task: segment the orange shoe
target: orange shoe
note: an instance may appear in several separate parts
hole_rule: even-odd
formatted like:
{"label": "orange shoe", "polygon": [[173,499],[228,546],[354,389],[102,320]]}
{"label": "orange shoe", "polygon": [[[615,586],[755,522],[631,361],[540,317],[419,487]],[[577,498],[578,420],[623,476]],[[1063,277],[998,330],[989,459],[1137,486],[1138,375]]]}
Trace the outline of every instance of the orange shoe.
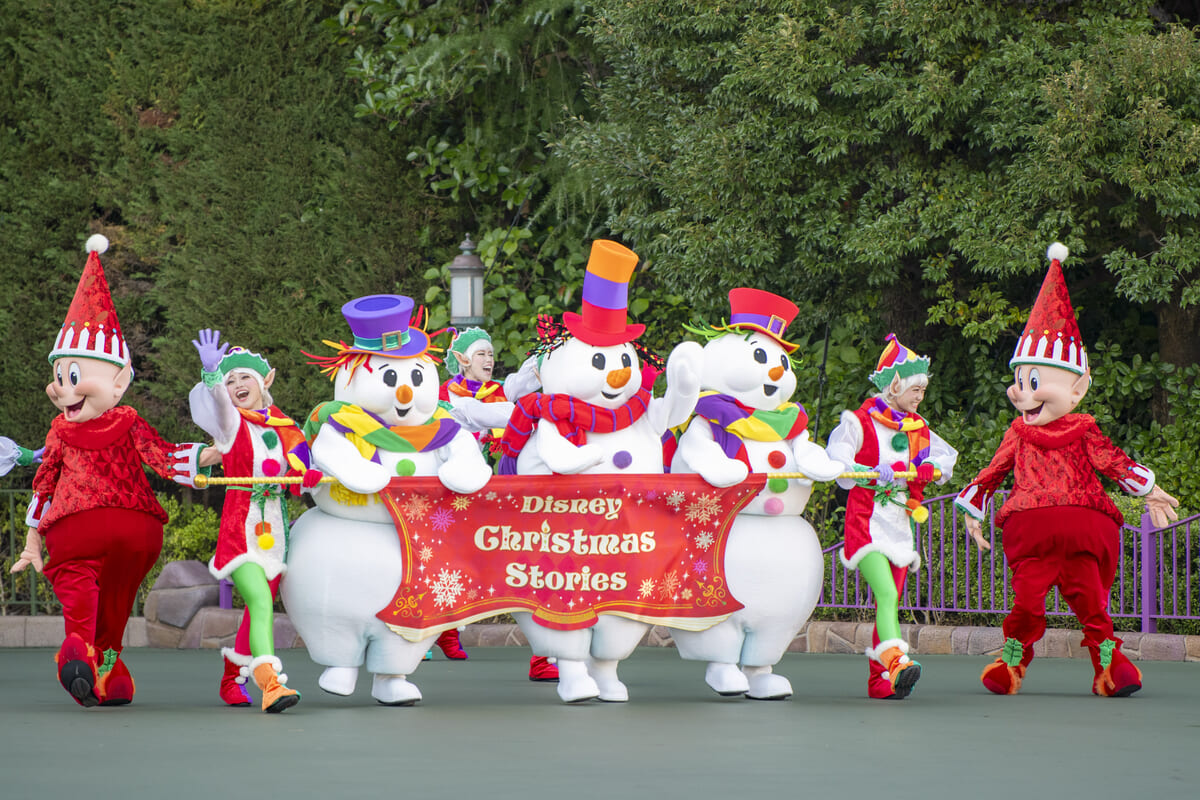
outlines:
{"label": "orange shoe", "polygon": [[281,673],[282,665],[279,659],[274,656],[260,656],[251,662],[250,669],[257,684],[263,693],[262,708],[265,713],[279,713],[297,704],[301,698],[300,693],[285,686],[288,677]]}
{"label": "orange shoe", "polygon": [[1027,667],[1023,662],[1024,648],[1021,642],[1009,637],[1005,642],[1001,656],[983,670],[980,679],[984,686],[994,694],[1007,695],[1016,694],[1020,690]]}
{"label": "orange shoe", "polygon": [[882,665],[884,670],[880,677],[889,682],[892,692],[890,699],[903,699],[909,695],[921,674],[921,665],[907,656],[909,645],[899,638],[882,641],[879,645],[867,650],[867,656]]}

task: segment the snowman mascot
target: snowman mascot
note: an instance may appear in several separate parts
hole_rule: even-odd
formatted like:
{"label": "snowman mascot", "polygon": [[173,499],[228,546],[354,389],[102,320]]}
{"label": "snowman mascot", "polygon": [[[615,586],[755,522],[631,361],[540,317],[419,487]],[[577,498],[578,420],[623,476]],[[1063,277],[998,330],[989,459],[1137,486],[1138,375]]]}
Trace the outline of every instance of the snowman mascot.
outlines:
{"label": "snowman mascot", "polygon": [[338,354],[316,360],[335,383],[334,401],[315,408],[305,425],[314,464],[337,483],[319,485],[313,496],[317,507],[306,512],[292,528],[287,573],[280,590],[289,615],[314,661],[327,667],[318,682],[323,690],[340,695],[353,694],[361,664],[374,675],[372,696],[384,705],[410,705],[422,698],[419,689],[407,680],[432,644],[432,637],[413,643],[390,630],[375,614],[390,603],[403,573],[401,545],[393,519],[378,494],[394,476],[437,475],[445,487],[459,493],[473,493],[485,485],[492,474],[474,439],[439,406],[437,365],[429,353],[429,335],[411,324],[414,304],[409,297],[376,294],[351,301],[341,309],[355,337],[351,344],[327,342]]}
{"label": "snowman mascot", "polygon": [[[668,385],[664,398],[650,396],[657,367],[639,368],[639,355],[662,362],[634,341],[644,330],[643,324],[627,324],[628,281],[639,259],[634,252],[612,241],[596,240],[592,245],[583,286],[582,314],[564,313],[562,327],[544,317],[541,331],[543,359],[539,371],[544,393],[526,395],[517,405],[502,443],[501,474],[603,474],[616,475],[663,472],[662,436],[690,416],[698,395],[700,348],[695,342],[676,346],[666,364]],[[527,611],[513,614],[536,655],[556,657],[559,670],[558,694],[567,703],[597,698],[612,702],[628,701],[628,691],[617,675],[618,663],[631,654],[650,627],[648,623],[604,612],[591,628],[566,631],[550,629],[537,623]]]}
{"label": "snowman mascot", "polygon": [[[726,326],[691,330],[709,339],[703,350],[702,389],[695,413],[682,432],[671,465],[671,473],[698,473],[713,486],[726,487],[743,481],[750,472],[800,472],[814,480],[830,480],[845,470],[843,464],[829,459],[822,448],[810,441],[804,409],[790,399],[797,385],[789,356],[797,347],[782,338],[798,309],[788,300],[758,289],[738,288],[730,291],[731,319]],[[745,695],[757,699],[783,699],[793,692],[789,681],[772,671],[817,605],[823,578],[823,559],[818,539],[811,525],[800,516],[812,491],[810,480],[776,478],[735,517],[728,535],[723,562],[729,591],[744,607],[722,622],[704,631],[671,631],[682,658],[707,661],[706,683],[721,695]]]}

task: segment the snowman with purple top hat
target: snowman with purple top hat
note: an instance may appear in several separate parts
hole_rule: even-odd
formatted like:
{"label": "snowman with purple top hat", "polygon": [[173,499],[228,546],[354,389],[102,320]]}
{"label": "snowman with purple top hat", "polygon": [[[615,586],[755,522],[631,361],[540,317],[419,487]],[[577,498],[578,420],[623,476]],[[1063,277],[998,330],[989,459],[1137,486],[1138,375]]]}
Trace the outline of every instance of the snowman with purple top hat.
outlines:
{"label": "snowman with purple top hat", "polygon": [[402,546],[390,513],[378,493],[395,477],[437,475],[445,487],[461,494],[481,490],[492,474],[475,440],[438,403],[438,371],[426,332],[413,323],[414,302],[399,295],[375,295],[351,300],[341,309],[355,337],[351,343],[325,341],[337,354],[315,359],[334,383],[334,401],[317,406],[304,425],[314,465],[337,482],[320,485],[312,495],[317,507],[306,512],[292,528],[287,573],[280,591],[290,617],[314,661],[327,667],[318,682],[323,690],[340,695],[353,694],[360,665],[375,675],[371,695],[385,705],[409,705],[422,698],[419,689],[406,678],[422,662],[434,636],[412,643],[391,630],[375,614],[390,603],[403,572]]}
{"label": "snowman with purple top hat", "polygon": [[[675,347],[666,363],[667,389],[663,398],[652,398],[651,388],[659,369],[652,363],[643,369],[639,355],[659,360],[635,341],[645,326],[627,323],[628,282],[637,264],[638,255],[614,241],[600,240],[593,242],[583,286],[582,314],[564,313],[562,326],[547,318],[541,319],[542,359],[539,371],[543,392],[526,396],[518,403],[502,442],[501,474],[628,474],[664,472],[662,438],[667,431],[690,417],[699,388],[700,346],[692,341]],[[615,703],[628,700],[628,691],[616,673],[619,662],[630,655],[650,627],[647,623],[610,613],[601,613],[593,627],[567,631],[544,628],[526,611],[513,614],[536,655],[556,657],[559,670],[558,694],[566,703],[597,698]]]}
{"label": "snowman with purple top hat", "polygon": [[[745,480],[750,472],[801,473],[814,480],[830,480],[846,470],[841,462],[828,458],[823,448],[810,440],[805,409],[791,400],[797,384],[790,355],[798,346],[785,340],[784,333],[798,310],[792,302],[766,291],[738,287],[729,293],[731,311],[728,325],[688,329],[708,340],[703,349],[702,390],[694,415],[681,432],[671,466],[672,473],[698,473],[713,486],[730,486]],[[823,578],[823,559],[817,533],[801,515],[812,492],[812,480],[776,477],[737,514],[730,528],[724,555],[724,569],[729,591],[744,607],[724,621],[704,631],[671,631],[683,659],[708,661],[705,680],[717,694],[761,699],[782,699],[792,694],[791,682],[772,671],[809,617],[818,601]]]}

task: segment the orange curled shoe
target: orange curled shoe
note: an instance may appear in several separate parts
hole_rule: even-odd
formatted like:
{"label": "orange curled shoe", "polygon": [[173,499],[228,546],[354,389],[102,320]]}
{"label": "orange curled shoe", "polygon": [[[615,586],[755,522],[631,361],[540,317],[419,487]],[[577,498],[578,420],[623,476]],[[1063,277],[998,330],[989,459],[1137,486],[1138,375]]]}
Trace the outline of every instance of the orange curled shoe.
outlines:
{"label": "orange curled shoe", "polygon": [[263,693],[262,708],[265,713],[279,713],[297,704],[301,698],[300,693],[285,686],[287,677],[280,672],[282,665],[279,659],[273,656],[260,656],[251,662],[250,669],[257,684]]}
{"label": "orange curled shoe", "polygon": [[1012,638],[1007,638],[1003,647],[1001,656],[983,670],[980,679],[984,686],[993,694],[1008,695],[1015,694],[1019,692],[1027,667],[1023,664],[1024,648],[1021,642]]}

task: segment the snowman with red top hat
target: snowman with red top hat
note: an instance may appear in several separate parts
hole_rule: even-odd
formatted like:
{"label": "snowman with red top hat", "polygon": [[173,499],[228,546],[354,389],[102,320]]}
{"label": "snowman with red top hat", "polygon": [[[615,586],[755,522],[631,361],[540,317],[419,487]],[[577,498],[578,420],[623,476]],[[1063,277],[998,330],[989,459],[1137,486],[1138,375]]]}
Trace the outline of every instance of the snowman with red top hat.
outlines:
{"label": "snowman with red top hat", "polygon": [[[676,346],[666,363],[667,389],[663,398],[653,398],[650,391],[658,372],[654,357],[636,341],[645,326],[627,323],[628,282],[638,262],[637,254],[615,242],[599,239],[593,243],[583,285],[582,314],[564,312],[561,325],[545,318],[541,321],[540,374],[543,392],[528,395],[519,401],[502,441],[501,474],[631,474],[664,472],[662,438],[669,429],[687,420],[695,404],[699,388],[700,346],[693,342]],[[527,611],[513,614],[536,655],[557,657],[560,698],[569,703],[598,697],[609,702],[626,702],[629,692],[616,673],[619,662],[631,654],[650,626],[646,623],[610,614],[600,614],[595,626],[579,630],[554,630],[538,624]]]}
{"label": "snowman with red top hat", "polygon": [[352,695],[361,665],[374,675],[371,695],[384,705],[410,705],[422,698],[419,689],[407,679],[433,644],[433,636],[412,643],[390,629],[375,614],[391,602],[405,564],[393,518],[378,493],[395,477],[436,475],[446,488],[465,495],[485,486],[492,473],[475,440],[438,402],[440,384],[428,334],[414,323],[414,302],[399,295],[375,295],[351,300],[342,309],[354,335],[353,342],[326,342],[337,354],[315,360],[334,382],[334,400],[316,407],[303,428],[311,443],[312,464],[337,482],[318,486],[312,494],[317,508],[309,510],[292,526],[287,573],[280,590],[290,617],[314,661],[327,667],[318,681],[321,688],[333,694]]}
{"label": "snowman with red top hat", "polygon": [[[798,308],[786,299],[759,289],[740,288],[731,291],[729,324],[689,330],[708,339],[703,349],[702,390],[693,417],[684,425],[671,466],[672,473],[698,473],[716,487],[740,483],[751,472],[801,472],[813,480],[830,480],[845,470],[843,464],[827,457],[824,449],[810,440],[805,409],[790,400],[797,386],[790,355],[797,347],[783,337]],[[801,516],[812,490],[812,480],[776,478],[733,519],[726,544],[724,566],[729,591],[744,607],[722,622],[704,631],[671,631],[683,659],[707,661],[706,683],[721,695],[781,700],[793,692],[789,681],[772,670],[809,617],[819,597],[823,576],[823,560],[817,534]]]}
{"label": "snowman with red top hat", "polygon": [[1045,597],[1056,586],[1083,626],[1083,646],[1088,649],[1094,670],[1091,692],[1103,696],[1127,696],[1141,689],[1142,672],[1123,654],[1107,608],[1120,552],[1122,515],[1102,487],[1096,472],[1111,478],[1128,494],[1144,497],[1154,524],[1160,527],[1177,518],[1178,501],[1156,485],[1154,473],[1112,444],[1089,414],[1072,413],[1091,386],[1091,370],[1061,269],[1069,250],[1057,242],[1047,250],[1050,266],[1027,324],[1008,365],[1014,369],[1014,383],[1006,393],[1019,416],[1013,420],[990,464],[958,495],[954,505],[967,514],[966,529],[983,550],[991,549],[981,526],[990,499],[1010,471],[1013,475],[1013,490],[996,515],[995,524],[1003,530],[1005,556],[1012,574],[1013,607],[1002,624],[1006,639],[1001,654],[980,676],[985,688],[996,694],[1016,694],[1021,688],[1037,642],[1045,631]]}

